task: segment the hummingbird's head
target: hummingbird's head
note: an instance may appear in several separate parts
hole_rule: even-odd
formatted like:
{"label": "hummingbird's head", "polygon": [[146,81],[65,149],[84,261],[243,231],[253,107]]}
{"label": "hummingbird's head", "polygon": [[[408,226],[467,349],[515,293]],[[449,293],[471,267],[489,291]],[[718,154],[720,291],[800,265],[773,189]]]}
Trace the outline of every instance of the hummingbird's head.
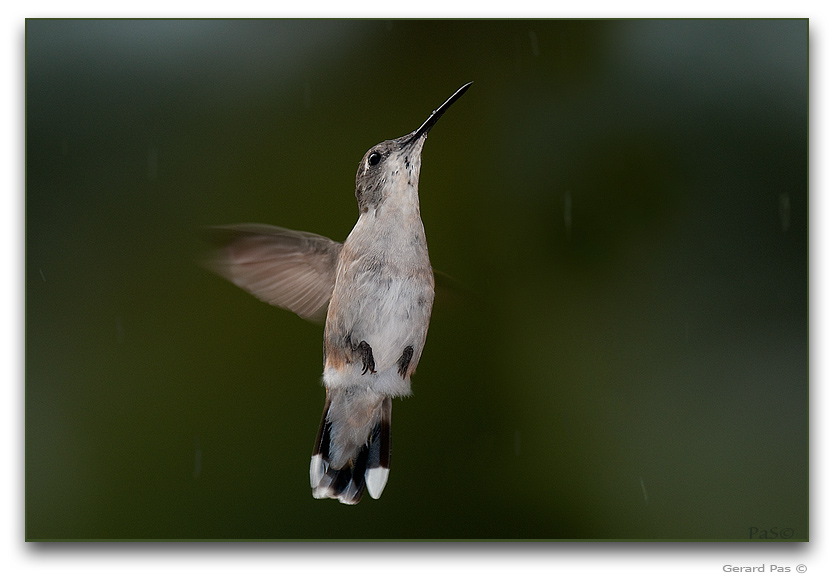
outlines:
{"label": "hummingbird's head", "polygon": [[412,192],[416,200],[417,187],[421,164],[422,149],[429,131],[443,114],[470,86],[471,81],[460,88],[436,110],[430,116],[418,129],[409,134],[399,138],[382,142],[369,150],[364,156],[357,171],[356,182],[356,196],[361,214],[377,208],[393,195],[400,195]]}
{"label": "hummingbird's head", "polygon": [[360,211],[364,213],[381,205],[396,192],[406,193],[410,188],[416,192],[421,164],[421,152],[426,137],[425,133],[418,138],[409,140],[411,135],[383,142],[370,149],[364,156],[357,171],[356,182],[356,195]]}

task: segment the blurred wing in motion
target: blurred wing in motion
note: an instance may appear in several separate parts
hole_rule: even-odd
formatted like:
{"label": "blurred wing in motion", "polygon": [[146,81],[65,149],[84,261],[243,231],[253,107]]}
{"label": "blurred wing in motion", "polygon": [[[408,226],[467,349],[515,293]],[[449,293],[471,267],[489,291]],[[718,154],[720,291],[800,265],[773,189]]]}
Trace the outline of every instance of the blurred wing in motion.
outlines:
{"label": "blurred wing in motion", "polygon": [[230,281],[265,302],[291,311],[305,319],[317,322],[324,320],[334,286],[338,260],[342,245],[325,237],[314,234],[261,224],[239,224],[208,228],[209,238],[216,250],[203,262],[207,268]]}

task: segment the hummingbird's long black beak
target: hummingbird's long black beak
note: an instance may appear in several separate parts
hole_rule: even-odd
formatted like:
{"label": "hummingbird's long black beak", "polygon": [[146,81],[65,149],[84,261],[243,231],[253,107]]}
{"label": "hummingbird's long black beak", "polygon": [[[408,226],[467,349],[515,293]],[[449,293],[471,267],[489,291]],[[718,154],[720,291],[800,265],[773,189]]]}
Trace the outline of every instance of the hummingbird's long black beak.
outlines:
{"label": "hummingbird's long black beak", "polygon": [[425,122],[413,133],[407,139],[406,143],[410,143],[415,141],[428,132],[445,112],[449,109],[454,102],[460,98],[474,82],[468,82],[460,88],[441,105],[438,109],[434,110]]}

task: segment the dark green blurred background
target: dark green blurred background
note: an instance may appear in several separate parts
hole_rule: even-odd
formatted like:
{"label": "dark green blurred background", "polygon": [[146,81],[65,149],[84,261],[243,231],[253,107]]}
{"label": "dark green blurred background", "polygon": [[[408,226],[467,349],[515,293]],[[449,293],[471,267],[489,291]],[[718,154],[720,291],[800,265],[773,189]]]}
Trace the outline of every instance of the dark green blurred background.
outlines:
{"label": "dark green blurred background", "polygon": [[[749,539],[753,527],[795,540],[808,538],[808,21],[73,21],[28,20],[26,26],[26,524],[27,539],[329,539],[506,538]],[[202,225],[260,221],[345,239],[357,217],[353,180],[359,160],[372,144],[409,133],[466,80],[476,83],[433,130],[422,157],[421,206],[434,267],[454,277],[459,287],[439,296],[412,398],[394,403],[394,456],[389,484],[379,502],[366,497],[356,508],[311,498],[307,469],[325,395],[320,382],[322,328],[257,300],[198,267]]]}

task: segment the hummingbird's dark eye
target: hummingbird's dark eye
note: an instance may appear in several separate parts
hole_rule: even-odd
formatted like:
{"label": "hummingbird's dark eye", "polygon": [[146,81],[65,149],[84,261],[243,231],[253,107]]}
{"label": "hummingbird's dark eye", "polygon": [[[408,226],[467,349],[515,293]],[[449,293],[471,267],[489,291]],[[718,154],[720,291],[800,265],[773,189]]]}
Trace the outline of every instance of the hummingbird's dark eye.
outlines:
{"label": "hummingbird's dark eye", "polygon": [[370,154],[368,158],[368,162],[370,166],[374,166],[378,164],[381,160],[381,156],[378,152],[374,152]]}

